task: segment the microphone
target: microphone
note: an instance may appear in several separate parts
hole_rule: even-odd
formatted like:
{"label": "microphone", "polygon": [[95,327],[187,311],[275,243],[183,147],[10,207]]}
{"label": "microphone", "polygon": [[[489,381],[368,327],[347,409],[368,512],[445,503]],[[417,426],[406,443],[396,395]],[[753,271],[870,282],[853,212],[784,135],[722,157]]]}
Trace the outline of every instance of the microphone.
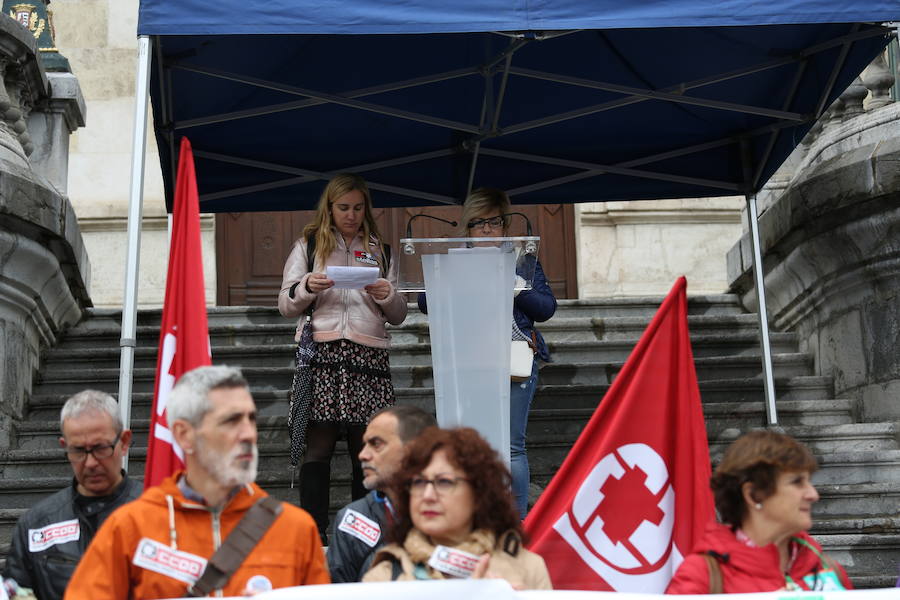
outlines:
{"label": "microphone", "polygon": [[[526,226],[526,236],[530,237],[533,236],[532,230],[532,226],[529,219],[524,213],[518,212],[511,212],[504,215],[505,216],[509,216],[516,215],[520,216],[525,220]],[[536,244],[532,241],[528,241],[525,245],[524,249],[527,254],[534,254],[537,249]]]}
{"label": "microphone", "polygon": [[516,215],[520,216],[525,220],[526,226],[526,236],[532,236],[532,226],[529,219],[524,213],[518,212],[509,212],[502,216],[509,216]]}
{"label": "microphone", "polygon": [[[416,218],[423,217],[442,222],[454,227],[458,225],[457,221],[452,221],[424,213],[420,213],[412,216],[408,221],[406,228],[406,234],[405,236],[407,239],[412,237],[412,223]],[[410,255],[416,253],[411,243],[406,242],[403,249],[405,254]]]}

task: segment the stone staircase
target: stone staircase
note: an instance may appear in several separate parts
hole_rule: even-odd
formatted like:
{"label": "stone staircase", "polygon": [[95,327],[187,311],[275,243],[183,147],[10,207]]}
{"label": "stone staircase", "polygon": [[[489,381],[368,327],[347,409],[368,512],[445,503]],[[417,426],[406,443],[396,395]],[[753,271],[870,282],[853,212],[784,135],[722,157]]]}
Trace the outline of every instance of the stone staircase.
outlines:
{"label": "stone staircase", "polygon": [[[798,352],[794,334],[772,332],[779,419],[784,430],[809,444],[822,465],[814,479],[820,493],[813,533],[836,559],[846,566],[857,587],[893,586],[900,557],[900,450],[897,423],[857,423],[854,417],[854,402],[833,398],[831,379],[812,375],[812,356]],[[543,368],[529,424],[529,448],[534,494],[538,494],[556,471],[657,308],[661,297],[562,301],[555,317],[541,327],[556,361]],[[18,517],[37,500],[67,484],[72,473],[57,444],[59,408],[69,395],[89,386],[116,394],[118,385],[120,313],[94,309],[57,346],[46,353],[43,372],[36,379],[26,421],[15,423],[12,450],[0,453],[0,554],[5,555],[12,527]],[[285,416],[293,366],[293,325],[271,308],[210,308],[209,321],[214,363],[240,365],[250,384],[259,409],[260,484],[277,497],[297,502],[288,461]],[[740,432],[765,424],[756,316],[744,313],[732,295],[689,298],[689,324],[713,461]],[[393,328],[392,370],[398,402],[434,408],[427,319],[413,308],[403,326]],[[132,415],[135,439],[128,470],[137,478],[143,473],[161,311],[141,311],[138,322]],[[341,445],[333,465],[333,510],[349,501],[349,465]]]}

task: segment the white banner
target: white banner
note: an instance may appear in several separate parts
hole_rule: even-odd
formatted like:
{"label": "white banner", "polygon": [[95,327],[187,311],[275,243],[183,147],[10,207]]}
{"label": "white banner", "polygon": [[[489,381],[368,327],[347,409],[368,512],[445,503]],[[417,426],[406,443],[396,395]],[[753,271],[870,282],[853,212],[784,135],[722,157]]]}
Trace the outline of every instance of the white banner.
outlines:
{"label": "white banner", "polygon": [[[369,600],[447,600],[557,600],[660,600],[664,595],[650,594],[584,591],[515,591],[503,580],[449,580],[445,581],[426,581],[338,584],[292,587],[275,590],[254,596],[254,600],[357,600],[361,598]],[[900,596],[900,589],[896,588],[825,592],[778,592],[720,595],[731,600],[897,600]],[[709,600],[712,595],[683,595],[671,596],[672,600]],[[247,600],[242,597],[231,600]]]}

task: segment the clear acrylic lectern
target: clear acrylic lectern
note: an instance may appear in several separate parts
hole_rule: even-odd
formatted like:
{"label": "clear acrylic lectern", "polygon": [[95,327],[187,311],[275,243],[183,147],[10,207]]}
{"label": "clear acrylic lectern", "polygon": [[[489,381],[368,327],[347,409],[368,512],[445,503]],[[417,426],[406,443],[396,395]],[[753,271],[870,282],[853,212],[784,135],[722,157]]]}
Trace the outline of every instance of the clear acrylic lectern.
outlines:
{"label": "clear acrylic lectern", "polygon": [[467,426],[477,429],[509,465],[510,426],[509,421],[510,362],[513,290],[531,289],[540,237],[528,237],[400,239],[398,291],[427,293],[437,422],[443,427]]}

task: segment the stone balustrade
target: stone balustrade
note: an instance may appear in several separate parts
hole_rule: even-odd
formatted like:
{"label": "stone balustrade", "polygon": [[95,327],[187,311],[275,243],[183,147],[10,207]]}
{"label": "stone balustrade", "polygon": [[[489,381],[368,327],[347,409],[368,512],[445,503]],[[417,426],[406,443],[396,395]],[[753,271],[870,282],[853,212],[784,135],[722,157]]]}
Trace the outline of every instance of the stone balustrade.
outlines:
{"label": "stone balustrade", "polygon": [[46,73],[37,54],[36,40],[31,32],[6,15],[0,15],[0,180],[0,333],[3,339],[0,350],[0,448],[9,447],[11,418],[21,418],[43,350],[52,345],[64,330],[80,320],[85,307],[91,306],[88,290],[90,266],[74,211],[65,193],[69,134],[84,123],[84,103],[76,78],[70,73]]}
{"label": "stone balustrade", "polygon": [[[841,94],[759,195],[761,240],[770,319],[773,329],[798,332],[803,350],[814,354],[816,373],[834,377],[836,396],[856,399],[859,417],[864,420],[900,420],[900,212],[900,105],[889,94],[897,76],[881,55]],[[740,294],[747,309],[756,310],[748,234],[726,254],[730,289]]]}

